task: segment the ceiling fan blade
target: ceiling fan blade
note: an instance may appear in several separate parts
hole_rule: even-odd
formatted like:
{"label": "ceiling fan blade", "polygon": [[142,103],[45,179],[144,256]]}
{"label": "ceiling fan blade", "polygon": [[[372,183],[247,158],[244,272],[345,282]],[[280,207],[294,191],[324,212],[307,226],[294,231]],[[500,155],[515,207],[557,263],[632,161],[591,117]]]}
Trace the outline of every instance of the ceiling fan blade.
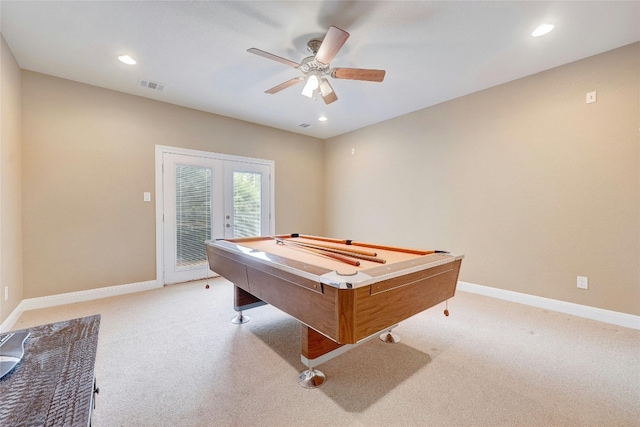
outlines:
{"label": "ceiling fan blade", "polygon": [[377,82],[382,82],[384,78],[386,71],[384,70],[362,69],[350,68],[335,68],[331,70],[331,77],[339,79],[344,79],[359,80]]}
{"label": "ceiling fan blade", "polygon": [[328,64],[330,63],[349,37],[349,33],[332,25],[326,34],[320,47],[316,55],[315,59],[324,64]]}
{"label": "ceiling fan blade", "polygon": [[278,85],[272,88],[265,91],[265,93],[274,94],[280,91],[296,84],[304,80],[304,77],[297,77],[292,79]]}
{"label": "ceiling fan blade", "polygon": [[278,56],[261,50],[256,48],[251,48],[246,51],[252,53],[265,58],[277,61],[295,68],[299,68],[300,64],[290,60]]}
{"label": "ceiling fan blade", "polygon": [[327,105],[338,100],[337,96],[334,91],[327,79],[323,78],[320,83],[319,88],[320,93],[324,101]]}

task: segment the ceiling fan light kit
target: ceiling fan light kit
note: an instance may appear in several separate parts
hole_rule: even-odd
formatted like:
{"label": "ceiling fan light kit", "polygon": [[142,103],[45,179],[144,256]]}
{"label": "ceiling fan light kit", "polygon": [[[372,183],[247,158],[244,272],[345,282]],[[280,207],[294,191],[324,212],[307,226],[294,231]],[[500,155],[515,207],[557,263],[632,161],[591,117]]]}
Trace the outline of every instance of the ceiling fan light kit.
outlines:
{"label": "ceiling fan light kit", "polygon": [[319,88],[319,80],[318,76],[316,72],[312,72],[307,76],[305,84],[301,93],[306,96],[312,99],[314,91]]}
{"label": "ceiling fan light kit", "polygon": [[338,99],[329,82],[326,78],[322,78],[320,84],[319,90],[323,99],[328,104],[337,100]]}
{"label": "ceiling fan light kit", "polygon": [[303,81],[305,82],[301,94],[312,99],[317,91],[327,105],[338,99],[326,76],[336,79],[344,79],[377,82],[382,82],[385,75],[385,70],[345,68],[330,69],[330,63],[349,37],[349,33],[332,25],[323,39],[312,39],[307,44],[307,49],[313,55],[303,59],[300,63],[251,47],[248,52],[288,65],[301,71],[304,76],[294,78],[265,91],[265,93],[274,94],[284,89]]}

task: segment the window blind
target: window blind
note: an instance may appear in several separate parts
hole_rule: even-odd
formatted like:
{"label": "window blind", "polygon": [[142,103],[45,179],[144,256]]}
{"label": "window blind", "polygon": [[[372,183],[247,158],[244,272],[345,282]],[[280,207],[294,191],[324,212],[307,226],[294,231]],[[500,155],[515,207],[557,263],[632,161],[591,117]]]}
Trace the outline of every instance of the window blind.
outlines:
{"label": "window blind", "polygon": [[212,217],[212,172],[211,168],[183,165],[176,165],[176,267],[192,267],[207,262],[206,250],[204,242],[212,237],[211,231]]}
{"label": "window blind", "polygon": [[261,236],[261,176],[259,173],[245,172],[234,172],[233,177],[233,186],[234,204],[233,208],[234,214],[234,237],[244,237]]}

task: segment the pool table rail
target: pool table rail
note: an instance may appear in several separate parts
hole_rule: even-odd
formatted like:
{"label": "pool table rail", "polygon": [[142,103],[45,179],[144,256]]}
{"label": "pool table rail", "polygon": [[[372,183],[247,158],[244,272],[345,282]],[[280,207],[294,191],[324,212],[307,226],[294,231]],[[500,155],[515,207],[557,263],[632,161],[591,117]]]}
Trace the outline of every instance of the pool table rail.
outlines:
{"label": "pool table rail", "polygon": [[[276,274],[273,269],[281,270],[284,279],[288,273],[294,276],[306,279],[316,283],[321,283],[341,289],[349,289],[368,286],[377,282],[388,280],[453,262],[454,261],[463,259],[463,255],[447,253],[436,253],[417,256],[412,259],[392,264],[385,264],[358,271],[351,275],[344,275],[330,269],[252,248],[243,244],[261,240],[268,239],[263,237],[254,237],[228,240],[223,239],[206,241],[207,251],[241,262],[252,259],[252,266],[256,267],[260,264],[267,266],[271,273]],[[211,269],[231,281],[237,284],[236,280],[229,278],[220,271],[224,266],[214,267],[210,265]],[[311,289],[320,290],[312,285]]]}

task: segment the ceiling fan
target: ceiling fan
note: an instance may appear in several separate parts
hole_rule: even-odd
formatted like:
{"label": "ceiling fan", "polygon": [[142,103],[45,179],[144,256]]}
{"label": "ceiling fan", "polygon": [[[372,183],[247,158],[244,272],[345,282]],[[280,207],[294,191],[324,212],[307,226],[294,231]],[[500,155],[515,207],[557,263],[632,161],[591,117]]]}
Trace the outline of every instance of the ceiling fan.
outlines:
{"label": "ceiling fan", "polygon": [[314,55],[305,58],[299,63],[281,57],[256,48],[249,48],[248,52],[285,64],[302,71],[303,76],[296,77],[265,91],[265,93],[273,94],[303,81],[305,84],[302,91],[302,95],[312,98],[315,91],[319,93],[327,105],[338,99],[326,76],[330,76],[336,79],[345,79],[378,82],[382,82],[385,75],[385,70],[346,68],[330,68],[330,63],[349,37],[349,33],[332,25],[323,39],[312,39],[307,44],[307,50]]}

